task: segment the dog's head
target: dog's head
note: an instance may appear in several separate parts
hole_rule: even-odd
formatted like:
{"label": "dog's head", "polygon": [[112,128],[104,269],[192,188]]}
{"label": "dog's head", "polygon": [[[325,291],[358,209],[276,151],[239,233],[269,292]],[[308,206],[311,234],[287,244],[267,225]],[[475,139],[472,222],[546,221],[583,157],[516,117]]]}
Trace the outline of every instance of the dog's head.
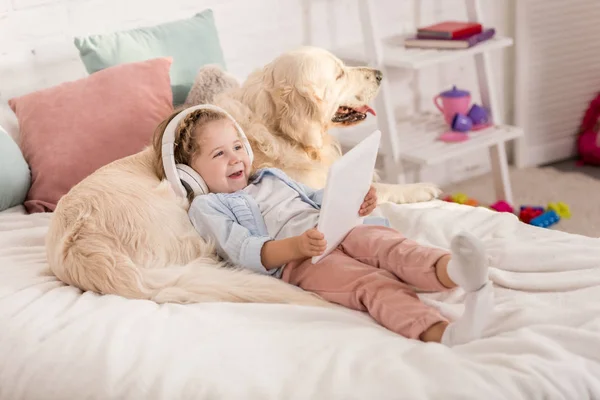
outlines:
{"label": "dog's head", "polygon": [[260,86],[262,93],[254,103],[257,112],[263,115],[263,121],[271,121],[273,132],[286,137],[301,144],[306,148],[322,148],[326,132],[334,126],[350,126],[361,122],[367,118],[367,112],[375,113],[367,104],[377,95],[382,77],[381,71],[366,67],[347,67],[342,61],[326,50],[313,47],[303,47],[283,54],[252,75],[246,84]]}

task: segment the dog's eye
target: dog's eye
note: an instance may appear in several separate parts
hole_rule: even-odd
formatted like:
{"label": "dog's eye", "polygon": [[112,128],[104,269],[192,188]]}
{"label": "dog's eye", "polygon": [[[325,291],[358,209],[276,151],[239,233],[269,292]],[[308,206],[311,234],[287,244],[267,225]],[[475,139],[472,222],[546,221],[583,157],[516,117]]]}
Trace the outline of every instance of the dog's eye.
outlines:
{"label": "dog's eye", "polygon": [[342,78],[345,74],[345,73],[342,69],[336,78],[336,80],[338,80]]}

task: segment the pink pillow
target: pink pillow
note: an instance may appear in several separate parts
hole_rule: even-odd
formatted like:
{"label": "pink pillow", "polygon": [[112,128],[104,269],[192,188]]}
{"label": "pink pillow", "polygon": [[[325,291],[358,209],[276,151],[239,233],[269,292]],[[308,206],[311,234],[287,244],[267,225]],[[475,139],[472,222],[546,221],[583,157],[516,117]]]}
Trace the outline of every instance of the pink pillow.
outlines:
{"label": "pink pillow", "polygon": [[172,93],[169,74],[172,59],[168,57],[132,63],[122,64],[99,71],[79,80],[65,83],[9,100],[9,104],[19,121],[22,152],[31,169],[32,182],[24,204],[29,213],[53,211],[60,198],[79,182],[99,168],[113,161],[138,152],[150,143],[155,127],[172,112]]}

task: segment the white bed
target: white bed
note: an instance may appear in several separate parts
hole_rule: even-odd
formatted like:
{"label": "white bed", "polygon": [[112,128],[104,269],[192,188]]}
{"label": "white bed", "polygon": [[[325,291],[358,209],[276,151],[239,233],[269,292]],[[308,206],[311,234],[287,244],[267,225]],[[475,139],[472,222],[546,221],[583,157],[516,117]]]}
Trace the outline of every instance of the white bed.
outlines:
{"label": "white bed", "polygon": [[[522,225],[513,215],[495,213],[485,209],[435,201],[428,203],[398,206],[386,204],[380,208],[397,229],[423,243],[446,247],[452,235],[464,228],[484,239],[492,260],[497,306],[485,339],[451,349],[435,344],[425,344],[404,339],[376,325],[370,318],[358,312],[277,305],[235,304],[160,305],[150,302],[84,293],[60,283],[48,273],[43,242],[51,214],[28,215],[19,207],[0,213],[0,399],[74,399],[78,398],[177,399],[575,399],[600,399],[600,240]],[[425,299],[451,317],[461,312],[462,293],[457,291],[444,295],[422,295]]]}

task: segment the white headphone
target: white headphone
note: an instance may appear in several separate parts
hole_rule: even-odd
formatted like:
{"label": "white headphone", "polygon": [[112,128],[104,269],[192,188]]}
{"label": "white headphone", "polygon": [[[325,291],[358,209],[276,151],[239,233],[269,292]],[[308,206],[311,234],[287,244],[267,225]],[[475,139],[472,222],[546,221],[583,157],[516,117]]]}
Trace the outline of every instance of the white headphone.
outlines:
{"label": "white headphone", "polygon": [[167,178],[176,194],[182,197],[187,197],[187,191],[193,192],[195,196],[209,193],[208,187],[203,179],[194,169],[187,165],[183,164],[175,164],[174,154],[175,140],[175,131],[180,121],[195,110],[211,110],[222,114],[233,122],[236,129],[249,156],[251,165],[253,161],[253,152],[248,140],[242,129],[232,116],[221,108],[210,104],[203,104],[190,107],[180,112],[170,121],[165,129],[162,140],[162,155],[163,167]]}

